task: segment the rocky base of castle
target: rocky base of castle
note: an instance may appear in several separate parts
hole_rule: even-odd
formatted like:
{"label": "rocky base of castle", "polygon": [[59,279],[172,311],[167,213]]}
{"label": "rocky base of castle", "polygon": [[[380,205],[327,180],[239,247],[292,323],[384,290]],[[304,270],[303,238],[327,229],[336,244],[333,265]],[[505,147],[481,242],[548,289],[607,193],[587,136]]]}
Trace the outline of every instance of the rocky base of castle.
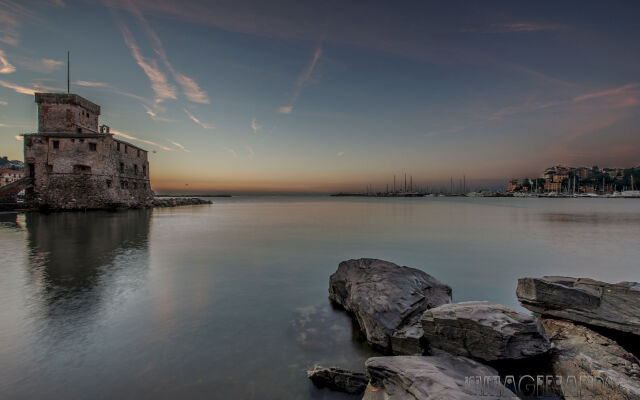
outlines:
{"label": "rocky base of castle", "polygon": [[[533,311],[536,315],[516,311],[505,306],[481,301],[450,304],[451,288],[421,271],[380,260],[362,259],[344,261],[330,279],[329,298],[350,314],[372,347],[387,356],[370,358],[365,362],[366,377],[369,381],[364,396],[366,400],[417,399],[497,399],[542,397],[551,399],[572,398],[635,399],[640,400],[640,361],[634,353],[639,339],[636,321],[640,320],[640,284],[629,282],[614,284],[574,278],[526,278],[519,281],[517,295],[523,306]],[[345,377],[362,376],[335,367],[308,374],[316,381],[321,374],[323,386],[345,391]],[[563,309],[571,309],[571,313],[555,312]],[[360,379],[358,389],[364,385]]]}

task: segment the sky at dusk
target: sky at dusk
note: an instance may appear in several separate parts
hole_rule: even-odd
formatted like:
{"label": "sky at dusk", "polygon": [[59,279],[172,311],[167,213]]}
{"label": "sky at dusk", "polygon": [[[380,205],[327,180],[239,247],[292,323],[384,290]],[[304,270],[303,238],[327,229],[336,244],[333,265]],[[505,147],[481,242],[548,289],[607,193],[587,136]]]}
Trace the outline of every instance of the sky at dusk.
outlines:
{"label": "sky at dusk", "polygon": [[363,189],[368,183],[381,190],[395,175],[410,174],[416,184],[436,186],[464,176],[474,186],[540,173],[545,167],[558,164],[630,167],[640,164],[640,2],[564,1],[416,2],[400,1],[82,0],[20,1],[0,0],[0,155],[22,160],[21,134],[37,131],[35,92],[66,91],[66,53],[71,52],[71,91],[102,106],[101,121],[124,139],[149,150],[152,187],[157,190],[307,192]]}

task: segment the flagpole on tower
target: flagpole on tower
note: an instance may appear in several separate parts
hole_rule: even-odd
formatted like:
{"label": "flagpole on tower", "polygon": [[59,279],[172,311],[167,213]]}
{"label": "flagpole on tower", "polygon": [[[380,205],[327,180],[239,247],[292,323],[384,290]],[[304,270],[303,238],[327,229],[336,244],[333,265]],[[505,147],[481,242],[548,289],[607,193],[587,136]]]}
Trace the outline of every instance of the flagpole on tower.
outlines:
{"label": "flagpole on tower", "polygon": [[67,55],[67,92],[70,93],[70,53],[68,50]]}

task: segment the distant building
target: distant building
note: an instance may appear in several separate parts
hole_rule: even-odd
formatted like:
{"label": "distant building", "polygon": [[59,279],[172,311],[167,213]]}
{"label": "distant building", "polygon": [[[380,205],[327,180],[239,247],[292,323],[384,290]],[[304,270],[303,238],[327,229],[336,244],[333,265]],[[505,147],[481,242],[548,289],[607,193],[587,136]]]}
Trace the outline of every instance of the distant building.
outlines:
{"label": "distant building", "polygon": [[100,111],[99,106],[75,94],[36,93],[35,98],[38,108],[38,133],[24,135],[25,176],[32,180],[26,191],[26,200],[35,206],[56,209],[89,209],[149,206],[153,198],[150,187],[147,151],[131,144],[114,138],[107,126],[98,126]]}
{"label": "distant building", "polygon": [[16,181],[24,177],[24,172],[19,170],[7,169],[1,169],[0,172],[0,187],[3,186],[7,185]]}
{"label": "distant building", "polygon": [[561,180],[560,182],[556,182],[554,178],[553,182],[552,180],[547,178],[544,185],[544,190],[548,192],[560,192],[561,188]]}
{"label": "distant building", "polygon": [[518,188],[518,181],[517,179],[513,179],[508,182],[508,192],[513,192],[517,190]]}
{"label": "distant building", "polygon": [[593,176],[593,172],[591,168],[585,167],[580,167],[575,170],[576,176],[580,179],[587,179],[592,177]]}
{"label": "distant building", "polygon": [[562,183],[565,179],[569,179],[569,175],[565,174],[557,174],[553,176],[553,183]]}

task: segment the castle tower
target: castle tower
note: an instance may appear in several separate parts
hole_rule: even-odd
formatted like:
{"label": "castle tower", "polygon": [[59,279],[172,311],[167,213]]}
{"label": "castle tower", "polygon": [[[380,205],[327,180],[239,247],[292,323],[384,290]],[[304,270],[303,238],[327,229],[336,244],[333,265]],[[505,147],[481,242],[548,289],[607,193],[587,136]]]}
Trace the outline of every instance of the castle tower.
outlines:
{"label": "castle tower", "polygon": [[101,107],[84,98],[75,94],[57,93],[35,93],[35,100],[38,105],[38,133],[91,133],[95,134],[98,133],[98,121]]}

